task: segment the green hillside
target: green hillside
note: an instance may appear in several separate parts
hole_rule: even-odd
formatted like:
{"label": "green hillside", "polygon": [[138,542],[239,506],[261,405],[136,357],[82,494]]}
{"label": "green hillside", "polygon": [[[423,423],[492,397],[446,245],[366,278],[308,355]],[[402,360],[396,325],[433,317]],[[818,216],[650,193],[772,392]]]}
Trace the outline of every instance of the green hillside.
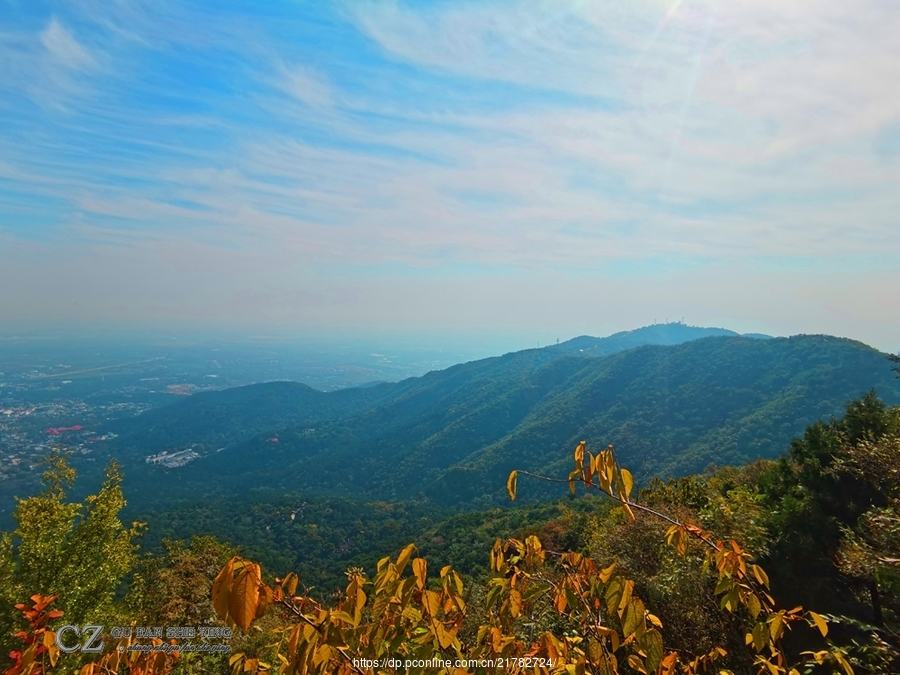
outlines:
{"label": "green hillside", "polygon": [[[515,464],[532,471],[560,473],[567,465],[566,449],[585,438],[594,446],[614,443],[621,458],[633,466],[640,477],[682,475],[697,472],[710,465],[739,465],[757,458],[773,458],[811,422],[840,413],[846,401],[873,387],[892,405],[900,400],[900,388],[884,355],[861,343],[827,336],[801,336],[766,340],[747,338],[712,338],[671,347],[644,347],[624,352],[587,367],[565,386],[565,391],[534,410],[512,434],[472,455],[469,461],[446,475],[451,481],[453,472],[465,474],[472,491],[487,490]],[[557,452],[546,452],[561,440],[565,439]]]}
{"label": "green hillside", "polygon": [[[529,350],[469,363],[396,384],[325,394],[282,383],[220,393],[218,399],[235,396],[234,416],[258,421],[254,430],[273,420],[271,427],[182,467],[170,469],[148,465],[141,458],[154,449],[134,433],[120,446],[134,502],[147,505],[175,499],[239,494],[255,488],[389,500],[416,498],[452,508],[489,507],[503,502],[504,477],[512,467],[557,475],[566,467],[572,444],[585,437],[594,447],[614,443],[620,456],[641,478],[692,473],[711,465],[740,464],[759,457],[775,457],[810,423],[840,412],[845,402],[874,387],[889,404],[900,402],[900,386],[883,354],[858,342],[825,336],[802,336],[764,340],[740,337],[712,337],[672,346],[643,346],[600,359],[551,349]],[[168,409],[179,414],[181,432],[191,438],[187,404],[208,406],[211,397]],[[216,414],[227,421],[231,408],[224,404]],[[546,494],[539,486],[529,493],[534,500]],[[202,431],[210,417],[196,421]],[[252,392],[258,408],[247,403]],[[152,481],[153,492],[141,488]]]}
{"label": "green hillside", "polygon": [[[404,415],[404,419],[421,414],[434,402],[434,398],[468,380],[502,379],[573,352],[591,356],[605,356],[646,344],[677,344],[713,335],[738,335],[724,329],[695,327],[672,323],[653,325],[600,338],[584,336],[541,350],[529,350],[462,364],[418,378],[410,378],[399,383],[379,383],[326,393],[297,382],[272,382],[197,394],[164,407],[154,409],[136,418],[120,420],[109,429],[121,436],[118,448],[152,454],[166,448],[195,444],[216,448],[234,444],[275,428],[324,422],[356,416],[390,401],[397,401],[399,405],[391,412]],[[413,389],[416,393],[412,397],[406,396]]]}
{"label": "green hillside", "polygon": [[[371,413],[368,424],[383,419],[389,424],[404,424],[430,411],[440,400],[451,406],[470,405],[479,398],[492,395],[495,390],[508,388],[516,377],[550,361],[566,356],[580,345],[587,347],[589,356],[602,356],[645,344],[673,344],[721,333],[735,334],[730,331],[693,327],[680,324],[661,324],[615,334],[606,338],[582,337],[549,348],[522,351],[462,364],[397,383],[380,383],[326,393],[297,382],[272,382],[201,393],[149,411],[139,417],[119,420],[108,429],[120,436],[115,452],[126,457],[143,456],[194,445],[203,454],[247,440],[260,433],[291,426],[310,426]],[[451,392],[451,399],[443,400]]]}
{"label": "green hillside", "polygon": [[171,405],[150,410],[138,417],[122,419],[112,424],[110,430],[122,436],[119,446],[157,451],[166,447],[197,443],[217,448],[244,440],[262,431],[278,426],[303,424],[318,421],[339,419],[356,414],[378,403],[395,390],[381,386],[348,389],[326,393],[297,382],[269,382],[198,394],[182,399]]}

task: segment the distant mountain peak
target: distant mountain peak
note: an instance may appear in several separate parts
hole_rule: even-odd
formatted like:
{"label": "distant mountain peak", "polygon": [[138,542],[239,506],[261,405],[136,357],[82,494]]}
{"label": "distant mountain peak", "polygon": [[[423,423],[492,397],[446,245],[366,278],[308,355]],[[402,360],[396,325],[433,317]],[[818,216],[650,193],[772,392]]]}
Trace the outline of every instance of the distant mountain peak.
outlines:
{"label": "distant mountain peak", "polygon": [[[660,345],[671,346],[703,338],[727,336],[738,337],[739,333],[724,328],[691,326],[681,322],[653,324],[632,330],[619,332],[603,338],[588,336],[580,336],[554,346],[553,348],[568,352],[583,353],[594,356],[607,356],[624,350],[646,345]],[[759,339],[765,339],[771,336],[759,334],[748,334],[744,336]]]}

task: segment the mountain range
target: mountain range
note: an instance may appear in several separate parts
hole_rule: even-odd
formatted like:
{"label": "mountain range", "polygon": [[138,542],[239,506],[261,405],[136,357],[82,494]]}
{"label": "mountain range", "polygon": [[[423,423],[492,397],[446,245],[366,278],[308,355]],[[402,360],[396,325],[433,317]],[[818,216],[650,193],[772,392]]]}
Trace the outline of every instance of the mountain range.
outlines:
{"label": "mountain range", "polygon": [[[709,465],[740,464],[759,457],[776,457],[810,422],[840,413],[846,401],[874,388],[888,404],[900,403],[900,387],[884,354],[857,341],[820,335],[762,339],[719,330],[664,323],[604,338],[581,337],[556,345],[470,362],[399,382],[325,393],[293,382],[270,382],[197,395],[112,426],[119,435],[111,450],[124,464],[130,501],[148,508],[181,500],[239,495],[257,489],[393,501],[415,499],[450,508],[486,507],[505,503],[505,477],[513,467],[555,477],[566,476],[573,446],[584,438],[595,449],[613,443],[623,464],[630,467],[639,479],[699,472]],[[148,464],[147,456],[189,448],[200,457],[181,467]],[[534,500],[561,491],[538,483],[521,493]]]}

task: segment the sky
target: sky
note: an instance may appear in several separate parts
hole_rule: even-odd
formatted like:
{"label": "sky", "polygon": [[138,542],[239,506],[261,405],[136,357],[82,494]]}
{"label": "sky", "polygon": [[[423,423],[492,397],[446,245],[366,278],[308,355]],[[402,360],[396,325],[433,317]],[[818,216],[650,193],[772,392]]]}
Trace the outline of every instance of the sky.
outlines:
{"label": "sky", "polygon": [[851,337],[885,350],[900,351],[900,9],[885,0],[675,0],[412,2],[266,2],[139,0],[0,0],[0,330],[29,326],[159,326],[367,336],[385,330],[548,339],[609,333],[667,320],[773,334],[824,333]]}

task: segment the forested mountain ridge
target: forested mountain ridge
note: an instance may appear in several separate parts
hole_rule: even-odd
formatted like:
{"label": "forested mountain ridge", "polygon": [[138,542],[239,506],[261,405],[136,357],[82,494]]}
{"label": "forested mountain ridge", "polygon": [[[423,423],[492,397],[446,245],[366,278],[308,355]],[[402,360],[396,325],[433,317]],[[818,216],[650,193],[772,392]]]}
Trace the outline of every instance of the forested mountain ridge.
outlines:
{"label": "forested mountain ridge", "polygon": [[[825,336],[802,336],[764,340],[729,336],[706,338],[673,346],[644,346],[601,358],[544,349],[523,351],[461,365],[396,384],[324,395],[340,403],[321,406],[315,392],[277,382],[275,387],[313,401],[290,419],[176,470],[150,466],[139,459],[153,448],[124,445],[120,456],[133,462],[131,497],[141,504],[150,496],[142,494],[139,485],[150,478],[155,482],[154,501],[238,493],[261,487],[392,500],[418,496],[451,507],[489,506],[502,501],[503,476],[513,467],[556,475],[568,463],[567,448],[584,437],[596,447],[612,443],[638,476],[680,475],[704,469],[708,464],[739,464],[760,457],[774,457],[811,422],[840,412],[846,401],[874,387],[889,404],[900,402],[900,382],[893,378],[886,356],[862,343]],[[530,493],[537,499],[544,493],[537,488]],[[282,404],[273,403],[263,417]],[[252,392],[266,392],[266,384]]]}
{"label": "forested mountain ridge", "polygon": [[417,390],[414,404],[411,398],[405,414],[419,415],[431,402],[425,391],[438,394],[463,382],[481,377],[503,379],[522,370],[529,370],[549,361],[574,353],[585,356],[605,356],[646,344],[677,344],[714,335],[738,335],[725,329],[696,327],[673,323],[653,325],[600,338],[583,336],[542,349],[530,349],[460,364],[396,383],[382,383],[330,392],[321,392],[298,382],[269,382],[197,394],[171,405],[151,410],[137,418],[120,420],[109,429],[122,436],[119,447],[135,446],[142,450],[181,444],[198,443],[216,448],[245,440],[259,433],[276,428],[342,419],[376,409],[381,403],[403,399],[410,390]]}
{"label": "forested mountain ridge", "polygon": [[791,439],[814,421],[839,413],[845,402],[873,386],[890,403],[900,401],[900,389],[883,354],[859,342],[827,336],[800,336],[767,340],[739,337],[711,338],[670,347],[645,346],[617,354],[584,369],[559,395],[531,413],[515,433],[473,457],[472,468],[501,477],[513,457],[524,469],[561,472],[569,461],[565,455],[551,462],[539,448],[563,439],[563,448],[585,438],[597,445],[614,443],[622,457],[642,475],[677,476],[701,471],[710,464],[735,465],[780,454]]}

